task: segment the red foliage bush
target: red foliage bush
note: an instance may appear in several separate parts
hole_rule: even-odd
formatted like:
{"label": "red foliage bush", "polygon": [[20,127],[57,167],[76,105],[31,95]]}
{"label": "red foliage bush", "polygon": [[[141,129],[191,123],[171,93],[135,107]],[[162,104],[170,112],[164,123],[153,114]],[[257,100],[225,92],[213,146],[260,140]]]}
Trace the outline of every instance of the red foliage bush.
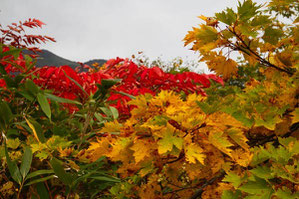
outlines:
{"label": "red foliage bush", "polygon": [[[12,55],[2,57],[0,62],[8,74],[16,72],[29,73],[33,73],[36,77],[33,81],[39,86],[45,89],[51,89],[57,96],[69,99],[79,99],[82,103],[88,98],[88,94],[96,93],[97,88],[96,84],[100,84],[102,79],[122,79],[120,83],[113,87],[108,100],[114,106],[118,109],[121,114],[128,115],[132,107],[128,106],[127,103],[131,98],[120,93],[123,92],[135,96],[147,93],[154,95],[161,90],[172,90],[176,92],[184,92],[185,94],[194,93],[205,95],[203,88],[209,87],[211,83],[211,79],[219,83],[224,84],[222,79],[213,74],[199,74],[192,72],[185,72],[177,74],[166,73],[161,68],[157,67],[149,68],[143,65],[139,66],[132,61],[128,59],[117,58],[108,60],[106,64],[98,70],[91,69],[87,72],[78,72],[70,67],[66,66],[54,67],[56,66],[45,66],[42,68],[27,68],[28,62],[20,52],[16,60]],[[3,35],[0,40],[3,45],[3,53],[11,49],[7,46],[13,46],[17,48],[25,48],[37,51],[37,48],[27,48],[27,45],[48,41],[55,41],[54,39],[46,36],[26,35],[17,35],[23,31],[23,26],[31,27],[41,27],[43,23],[35,19],[31,19],[23,23],[18,24],[12,24],[12,26],[8,26],[8,30],[0,28]],[[84,92],[69,78],[71,78],[80,84],[86,92]],[[78,109],[74,106],[66,105],[72,113]],[[0,86],[5,87],[5,81],[0,78]]]}

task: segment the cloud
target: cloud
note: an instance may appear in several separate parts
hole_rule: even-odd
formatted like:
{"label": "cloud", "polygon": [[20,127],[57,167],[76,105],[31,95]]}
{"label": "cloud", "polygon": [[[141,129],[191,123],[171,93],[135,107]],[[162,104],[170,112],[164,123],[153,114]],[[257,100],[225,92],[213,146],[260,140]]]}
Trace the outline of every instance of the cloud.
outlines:
{"label": "cloud", "polygon": [[144,51],[146,55],[153,59],[162,55],[162,59],[169,60],[179,56],[183,58],[187,56],[193,59],[197,59],[197,55],[183,46],[182,40],[187,31],[201,22],[197,17],[202,14],[207,16],[211,16],[227,7],[236,7],[238,1],[234,0],[211,0],[207,1],[199,0],[152,0],[148,1],[134,0],[88,0],[84,1],[80,0],[45,0],[41,1],[37,0],[1,0],[1,8],[0,17],[3,24],[7,24],[30,18],[36,18],[48,24],[41,30],[31,32],[37,34],[44,34],[55,38],[58,42],[41,46],[65,58],[77,61],[86,61],[95,58],[103,58],[107,59],[117,57],[115,56],[127,57],[139,51]]}

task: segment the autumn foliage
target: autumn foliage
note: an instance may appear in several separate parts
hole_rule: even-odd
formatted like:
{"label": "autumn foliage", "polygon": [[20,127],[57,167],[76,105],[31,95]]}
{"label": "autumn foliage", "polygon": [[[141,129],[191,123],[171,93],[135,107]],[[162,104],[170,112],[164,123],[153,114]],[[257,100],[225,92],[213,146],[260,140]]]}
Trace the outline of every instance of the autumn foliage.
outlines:
{"label": "autumn foliage", "polygon": [[6,198],[166,198],[212,198],[233,199],[246,198],[265,199],[269,198],[290,199],[299,198],[298,164],[299,158],[298,125],[298,41],[298,14],[299,6],[297,1],[279,1],[273,0],[264,5],[259,5],[250,0],[239,2],[237,9],[228,8],[212,17],[199,16],[203,23],[189,31],[184,39],[185,44],[200,55],[200,59],[216,74],[199,74],[192,72],[167,73],[158,67],[148,67],[136,64],[132,60],[118,58],[110,60],[102,66],[86,67],[88,72],[80,72],[67,66],[34,68],[35,58],[22,53],[22,48],[38,49],[26,46],[37,42],[54,41],[51,37],[26,35],[22,26],[39,27],[44,24],[36,19],[2,28],[0,67],[1,74],[0,83],[0,109],[1,149],[0,156],[3,168],[0,174],[0,196]]}

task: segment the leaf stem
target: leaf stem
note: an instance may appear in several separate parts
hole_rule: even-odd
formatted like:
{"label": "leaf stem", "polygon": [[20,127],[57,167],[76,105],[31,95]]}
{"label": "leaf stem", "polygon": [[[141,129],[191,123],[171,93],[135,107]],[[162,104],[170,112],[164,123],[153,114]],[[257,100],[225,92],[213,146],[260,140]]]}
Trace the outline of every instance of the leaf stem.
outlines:
{"label": "leaf stem", "polygon": [[[250,48],[250,44],[251,40],[248,45],[241,37],[239,34],[238,34],[233,30],[232,30],[228,27],[227,26],[228,31],[229,31],[234,35],[236,36],[238,40],[243,44],[241,46],[230,43],[231,44],[235,47],[235,49],[243,52],[250,56],[250,55],[254,55],[257,60],[263,65],[265,66],[274,68],[282,72],[284,72],[290,75],[292,75],[295,73],[291,71],[286,69],[281,68],[271,63],[263,58]],[[248,50],[251,53],[249,53],[246,51],[244,49]]]}

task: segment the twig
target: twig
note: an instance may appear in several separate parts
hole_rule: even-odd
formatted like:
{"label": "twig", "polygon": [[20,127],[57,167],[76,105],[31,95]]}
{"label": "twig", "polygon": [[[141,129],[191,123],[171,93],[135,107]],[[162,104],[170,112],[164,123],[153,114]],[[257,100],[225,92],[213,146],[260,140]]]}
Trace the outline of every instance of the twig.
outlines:
{"label": "twig", "polygon": [[201,196],[205,187],[207,187],[207,186],[212,184],[217,180],[224,177],[225,173],[226,172],[222,172],[220,175],[216,176],[209,180],[204,183],[200,188],[196,190],[194,194],[189,198],[192,199],[201,199]]}
{"label": "twig", "polygon": [[[290,75],[292,75],[295,73],[285,69],[283,69],[273,64],[266,60],[261,57],[249,47],[249,43],[248,45],[234,30],[232,30],[228,27],[227,26],[228,31],[229,31],[237,37],[237,39],[243,44],[240,46],[235,46],[236,48],[237,49],[249,55],[254,55],[259,62],[264,65],[270,67],[274,68],[282,72],[284,72]],[[250,52],[251,53],[249,53],[242,49],[243,48],[244,48]]]}

